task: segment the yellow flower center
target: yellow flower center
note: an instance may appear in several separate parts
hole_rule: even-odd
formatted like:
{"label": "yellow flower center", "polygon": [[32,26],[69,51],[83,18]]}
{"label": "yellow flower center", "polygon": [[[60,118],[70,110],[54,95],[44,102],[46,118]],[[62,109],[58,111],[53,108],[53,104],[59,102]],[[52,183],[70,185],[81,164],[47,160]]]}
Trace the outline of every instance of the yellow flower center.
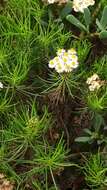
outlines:
{"label": "yellow flower center", "polygon": [[76,55],[72,55],[71,57],[72,59],[76,59],[78,57]]}
{"label": "yellow flower center", "polygon": [[54,61],[52,61],[54,60],[50,61],[50,65],[54,65]]}
{"label": "yellow flower center", "polygon": [[72,65],[75,65],[77,63],[73,62],[72,61]]}
{"label": "yellow flower center", "polygon": [[58,59],[60,58],[56,57],[53,59],[57,62],[60,60]]}
{"label": "yellow flower center", "polygon": [[64,56],[68,56],[68,52],[64,52]]}
{"label": "yellow flower center", "polygon": [[65,63],[69,60],[65,57],[62,58]]}

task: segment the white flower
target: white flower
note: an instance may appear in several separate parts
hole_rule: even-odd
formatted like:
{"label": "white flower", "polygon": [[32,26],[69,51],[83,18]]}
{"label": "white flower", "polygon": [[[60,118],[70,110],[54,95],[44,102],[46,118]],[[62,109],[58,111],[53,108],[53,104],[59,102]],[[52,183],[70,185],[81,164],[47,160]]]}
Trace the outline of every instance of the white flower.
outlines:
{"label": "white flower", "polygon": [[71,72],[73,69],[70,64],[66,64],[64,69],[66,73],[67,72]]}
{"label": "white flower", "polygon": [[91,6],[95,4],[95,1],[93,0],[73,0],[73,8],[75,12],[82,12],[83,13],[85,8],[86,8],[91,5]]}
{"label": "white flower", "polygon": [[48,64],[49,68],[55,68],[56,64],[60,61],[60,57],[55,57],[55,58],[49,61],[49,66]]}
{"label": "white flower", "polygon": [[90,91],[94,91],[95,89],[93,85],[90,85],[89,88]]}
{"label": "white flower", "polygon": [[78,61],[75,60],[71,62],[71,67],[73,68],[77,68],[79,64]]}
{"label": "white flower", "polygon": [[0,88],[3,88],[3,84],[4,83],[0,82]]}
{"label": "white flower", "polygon": [[67,51],[69,55],[77,54],[76,50],[73,48],[72,48]]}
{"label": "white flower", "polygon": [[55,3],[55,0],[48,0],[48,3],[51,4]]}
{"label": "white flower", "polygon": [[68,0],[42,0],[43,2],[47,4],[51,4],[58,3],[60,5],[61,5],[68,2]]}
{"label": "white flower", "polygon": [[58,49],[57,54],[58,56],[62,56],[65,52],[65,49]]}
{"label": "white flower", "polygon": [[89,86],[89,90],[91,91],[98,90],[101,86],[98,81],[92,81],[94,82],[90,85]]}
{"label": "white flower", "polygon": [[88,6],[92,5],[92,7],[95,3],[95,0],[85,0],[85,2],[87,5]]}
{"label": "white flower", "polygon": [[78,59],[77,55],[73,54],[71,55],[69,55],[69,59],[73,61],[77,61]]}
{"label": "white flower", "polygon": [[90,84],[94,81],[99,80],[99,77],[96,73],[92,75],[92,76],[87,79],[86,83],[89,84]]}
{"label": "white flower", "polygon": [[89,86],[89,90],[92,91],[97,90],[103,85],[103,81],[101,81],[99,77],[96,73],[94,74],[90,77],[88,78],[86,82]]}
{"label": "white flower", "polygon": [[49,61],[49,68],[55,68],[56,72],[61,73],[66,72],[70,72],[74,69],[78,67],[79,63],[78,62],[78,58],[77,53],[75,49],[71,48],[71,49],[67,51],[64,49],[59,49],[57,52],[57,56],[53,59]]}
{"label": "white flower", "polygon": [[55,63],[54,59],[52,60],[50,60],[48,65],[50,69],[51,68],[55,68]]}
{"label": "white flower", "polygon": [[62,59],[65,65],[66,64],[69,62],[69,57],[65,56],[62,56]]}
{"label": "white flower", "polygon": [[91,78],[93,79],[91,80],[95,80],[93,81],[98,80],[99,80],[99,76],[95,73]]}
{"label": "white flower", "polygon": [[63,73],[65,69],[64,64],[63,62],[60,62],[56,64],[55,70],[59,73]]}
{"label": "white flower", "polygon": [[84,12],[84,9],[87,8],[87,7],[84,0],[73,0],[73,8],[75,12]]}

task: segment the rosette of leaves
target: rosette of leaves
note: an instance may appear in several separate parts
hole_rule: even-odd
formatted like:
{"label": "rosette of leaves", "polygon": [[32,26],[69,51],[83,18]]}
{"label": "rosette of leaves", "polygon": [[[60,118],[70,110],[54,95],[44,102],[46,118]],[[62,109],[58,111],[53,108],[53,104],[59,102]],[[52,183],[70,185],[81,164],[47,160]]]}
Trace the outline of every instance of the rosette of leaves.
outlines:
{"label": "rosette of leaves", "polygon": [[84,12],[83,15],[85,23],[84,24],[77,18],[72,14],[67,15],[66,18],[70,23],[74,25],[82,31],[86,31],[84,32],[89,33],[89,29],[91,22],[92,18],[91,17],[91,13],[89,9],[87,7],[85,10],[84,8]]}
{"label": "rosette of leaves", "polygon": [[106,138],[105,131],[106,130],[105,125],[106,127],[105,119],[105,115],[107,107],[107,92],[106,88],[104,89],[102,89],[96,92],[87,92],[89,93],[85,95],[86,97],[86,105],[87,105],[84,109],[88,114],[90,119],[89,128],[85,128],[83,131],[83,132],[82,136],[76,138],[75,141],[76,142],[83,143],[87,143],[92,144],[94,142],[98,143],[96,144],[101,144],[106,142]]}
{"label": "rosette of leaves", "polygon": [[[50,120],[51,122],[51,116],[48,112],[47,108],[45,107],[43,111],[43,115],[39,117],[37,112],[37,108],[35,102],[31,102],[30,105],[24,107],[23,103],[22,106],[18,108],[18,111],[15,106],[14,110],[14,114],[10,116],[9,121],[9,127],[8,129],[4,129],[2,130],[2,134],[6,142],[8,142],[8,145],[6,145],[10,148],[10,153],[11,161],[14,157],[14,159],[20,156],[25,154],[29,147],[31,147],[32,150],[33,145],[37,143],[37,142],[41,142],[41,137],[44,133],[45,134],[49,127],[51,127]],[[12,149],[9,147],[13,147],[13,149]]]}
{"label": "rosette of leaves", "polygon": [[96,190],[106,189],[107,187],[107,180],[106,173],[107,169],[105,164],[102,158],[100,153],[99,152],[96,154],[89,155],[91,156],[87,159],[86,159],[83,172],[84,172],[85,178],[85,180],[88,186],[92,188],[90,189],[98,189]]}
{"label": "rosette of leaves", "polygon": [[93,18],[92,20],[92,15],[89,9],[88,8],[84,9],[83,17],[84,19],[84,23],[80,21],[81,20],[77,18],[72,14],[67,15],[66,18],[70,23],[78,28],[83,32],[85,32],[90,36],[97,36],[95,35],[99,36],[100,39],[106,39],[107,37],[107,6],[105,6],[103,10],[102,15],[100,21],[97,17],[96,20],[96,24],[97,30],[93,33],[91,33],[90,28],[91,23],[92,25]]}

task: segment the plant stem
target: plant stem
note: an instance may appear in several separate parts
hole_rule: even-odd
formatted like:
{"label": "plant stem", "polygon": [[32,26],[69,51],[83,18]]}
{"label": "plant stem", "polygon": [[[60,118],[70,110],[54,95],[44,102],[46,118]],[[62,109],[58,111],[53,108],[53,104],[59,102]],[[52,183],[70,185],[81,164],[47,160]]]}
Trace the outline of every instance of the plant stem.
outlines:
{"label": "plant stem", "polygon": [[56,190],[58,190],[55,180],[53,174],[51,167],[50,166],[50,171],[54,185]]}

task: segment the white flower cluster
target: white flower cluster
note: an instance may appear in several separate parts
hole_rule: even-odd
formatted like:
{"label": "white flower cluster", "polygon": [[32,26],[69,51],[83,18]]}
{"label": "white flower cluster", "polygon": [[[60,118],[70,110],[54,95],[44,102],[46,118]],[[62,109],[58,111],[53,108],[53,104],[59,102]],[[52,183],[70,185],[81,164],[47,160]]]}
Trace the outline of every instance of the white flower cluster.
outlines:
{"label": "white flower cluster", "polygon": [[57,3],[61,5],[61,4],[66,3],[69,1],[67,0],[42,0],[44,3],[51,4]]}
{"label": "white flower cluster", "polygon": [[88,6],[93,6],[95,4],[95,0],[73,0],[73,8],[75,12],[82,12],[83,13],[85,8],[90,7]]}
{"label": "white flower cluster", "polygon": [[3,83],[1,81],[0,83],[0,89],[4,88],[3,87]]}
{"label": "white flower cluster", "polygon": [[53,58],[53,59],[49,61],[49,68],[53,68],[57,71],[55,72],[61,73],[66,72],[70,72],[74,69],[78,67],[79,63],[78,62],[78,58],[77,53],[75,49],[72,48],[67,51],[64,49],[59,49],[57,52],[57,56]]}
{"label": "white flower cluster", "polygon": [[55,0],[48,0],[48,3],[51,4],[55,3]]}
{"label": "white flower cluster", "polygon": [[98,75],[95,73],[95,74],[88,78],[86,82],[89,86],[89,90],[92,91],[97,90],[101,87],[102,83]]}

